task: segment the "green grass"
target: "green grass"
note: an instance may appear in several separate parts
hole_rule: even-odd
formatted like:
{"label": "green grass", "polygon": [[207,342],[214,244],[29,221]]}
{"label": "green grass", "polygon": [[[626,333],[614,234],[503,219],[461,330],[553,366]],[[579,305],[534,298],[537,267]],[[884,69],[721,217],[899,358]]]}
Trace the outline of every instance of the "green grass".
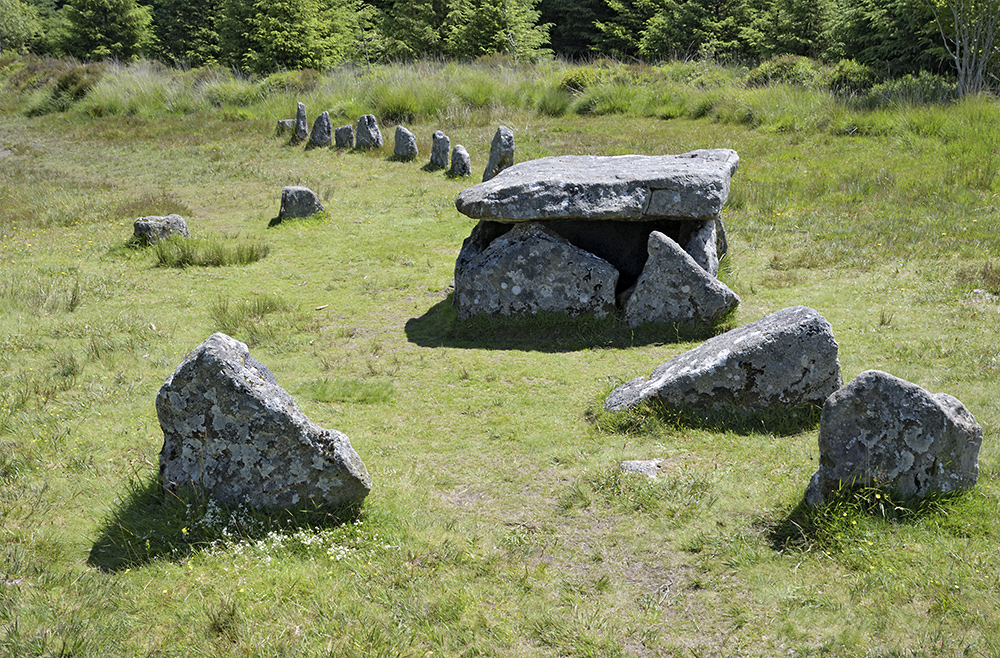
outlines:
{"label": "green grass", "polygon": [[[71,66],[3,60],[0,148],[0,656],[626,656],[771,655],[1000,656],[1000,590],[997,571],[1000,385],[998,106],[992,99],[863,110],[822,90],[783,85],[747,88],[744,72],[696,62],[643,68],[596,61],[589,76],[557,62],[530,67],[445,63],[240,79],[226,72],[113,66],[68,110],[27,116],[37,97]],[[456,213],[453,200],[469,182],[390,160],[391,147],[367,154],[288,146],[273,130],[301,98],[313,116],[326,108],[344,124],[375,108],[375,89],[407,119],[425,155],[437,128],[467,148],[478,171],[499,122],[514,128],[519,160],[557,154],[679,153],[697,148],[732,147],[742,155],[725,215],[730,251],[721,276],[743,301],[729,324],[741,325],[793,304],[810,305],[832,322],[845,380],[874,367],[963,400],[984,428],[979,484],[967,494],[914,504],[881,491],[846,492],[820,511],[799,504],[817,460],[817,410],[710,417],[653,409],[607,414],[601,410],[607,392],[705,339],[706,328],[659,326],[628,330],[617,319],[569,321],[564,317],[458,322],[450,298],[455,256],[475,222]],[[162,438],[154,407],[156,392],[185,356],[216,330],[245,341],[314,422],[347,433],[372,475],[375,487],[355,516],[308,509],[285,515],[220,506],[189,491],[164,498],[155,480]],[[184,215],[196,239],[161,247],[192,250],[181,266],[160,266],[156,248],[126,248],[136,216]],[[271,226],[284,185],[306,185],[323,197],[324,217]],[[622,459],[664,459],[662,479],[625,476],[615,468]],[[205,245],[270,247],[257,259],[196,257]]]}

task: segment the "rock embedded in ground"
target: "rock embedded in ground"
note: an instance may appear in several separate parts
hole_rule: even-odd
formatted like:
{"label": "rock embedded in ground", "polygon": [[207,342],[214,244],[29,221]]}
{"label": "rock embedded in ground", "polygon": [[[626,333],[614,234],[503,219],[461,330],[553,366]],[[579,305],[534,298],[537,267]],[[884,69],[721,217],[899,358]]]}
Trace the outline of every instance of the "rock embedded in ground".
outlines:
{"label": "rock embedded in ground", "polygon": [[644,475],[650,478],[655,478],[663,475],[666,460],[658,458],[646,460],[629,460],[620,462],[619,466],[619,470],[629,474]]}
{"label": "rock embedded in ground", "polygon": [[283,119],[281,120],[277,120],[276,131],[276,136],[282,136],[286,134],[294,134],[295,126],[295,119]]}
{"label": "rock embedded in ground", "polygon": [[247,504],[260,508],[290,508],[317,505],[351,509],[361,504],[373,485],[364,464],[345,435],[335,430],[324,429],[309,420],[264,366],[252,358],[246,345],[218,332],[189,354],[163,385],[156,399],[157,415],[165,436],[160,458],[160,478],[167,491],[187,486],[206,493],[223,504]]}
{"label": "rock embedded in ground", "polygon": [[309,145],[316,148],[327,147],[332,144],[332,125],[328,111],[323,111],[314,123],[309,140]]}
{"label": "rock embedded in ground", "polygon": [[827,399],[823,407],[819,436],[819,468],[810,481],[805,495],[806,503],[819,507],[838,489],[872,487],[892,489],[904,498],[921,498],[933,493],[967,490],[976,484],[978,473],[978,458],[983,436],[982,428],[959,400],[944,393],[932,394],[917,385],[880,371],[872,370],[862,373]]}
{"label": "rock embedded in ground", "polygon": [[717,411],[736,410],[750,413],[820,404],[841,386],[838,346],[829,323],[812,308],[798,306],[785,309],[710,339],[694,349],[679,355],[655,368],[648,378],[637,378],[615,389],[605,401],[604,410],[613,411],[636,407],[646,402],[658,401],[671,408],[698,411]]}
{"label": "rock embedded in ground", "polygon": [[301,102],[297,104],[297,111],[295,121],[295,125],[293,138],[293,142],[297,143],[305,140],[308,135],[308,125],[305,105]]}
{"label": "rock embedded in ground", "polygon": [[456,145],[452,150],[450,171],[449,169],[448,175],[452,177],[471,177],[471,162],[469,154],[463,145]]}
{"label": "rock embedded in ground", "polygon": [[499,126],[493,138],[488,161],[483,177],[484,182],[492,179],[501,172],[514,165],[514,156],[515,148],[513,131],[505,126]]}
{"label": "rock embedded in ground", "polygon": [[417,158],[419,154],[415,135],[409,130],[402,126],[397,126],[394,138],[394,157],[399,160],[404,161],[411,161]]}
{"label": "rock embedded in ground", "polygon": [[718,217],[728,197],[731,178],[738,168],[739,158],[735,151],[724,149],[694,151],[680,155],[553,156],[516,164],[491,179],[462,191],[456,201],[457,210],[473,218],[508,222],[571,219],[606,219],[636,221],[666,218],[711,220]]}
{"label": "rock embedded in ground", "polygon": [[354,128],[350,125],[339,126],[335,131],[335,144],[336,148],[341,148],[352,149],[354,146]]}
{"label": "rock embedded in ground", "polygon": [[357,149],[363,149],[368,150],[382,147],[383,143],[383,139],[375,116],[368,114],[360,117],[357,123],[355,134],[355,141]]}
{"label": "rock embedded in ground", "polygon": [[603,317],[614,311],[617,270],[604,260],[576,247],[557,234],[535,223],[520,225],[491,241],[488,247],[476,254],[474,248],[462,250],[466,253],[456,266],[454,299],[459,318],[463,319],[482,313],[493,316],[530,315],[540,311],[561,312],[573,316],[588,314]]}
{"label": "rock embedded in ground", "polygon": [[449,154],[451,146],[449,137],[442,131],[438,130],[433,133],[432,140],[432,146],[429,164],[433,169],[444,169],[448,167],[449,161]]}
{"label": "rock embedded in ground", "polygon": [[286,186],[282,192],[280,208],[278,218],[280,222],[287,219],[308,217],[319,212],[323,213],[324,209],[316,194],[308,188],[300,186]]}
{"label": "rock embedded in ground", "polygon": [[164,216],[149,216],[137,218],[134,222],[133,229],[133,235],[135,239],[144,244],[151,244],[172,236],[190,237],[189,229],[184,219],[179,214],[171,214]]}

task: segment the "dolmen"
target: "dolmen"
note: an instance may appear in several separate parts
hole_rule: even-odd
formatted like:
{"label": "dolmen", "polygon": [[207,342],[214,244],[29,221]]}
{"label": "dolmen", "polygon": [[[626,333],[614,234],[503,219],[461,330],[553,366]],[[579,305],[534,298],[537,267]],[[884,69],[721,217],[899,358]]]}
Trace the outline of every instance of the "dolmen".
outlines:
{"label": "dolmen", "polygon": [[289,509],[305,506],[320,506],[343,509],[359,507],[373,484],[364,464],[342,432],[322,428],[307,419],[268,368],[251,357],[248,346],[224,334],[215,333],[189,354],[162,386],[156,398],[156,412],[165,437],[160,456],[160,479],[167,492],[190,487],[226,505],[247,504],[253,507]]}
{"label": "dolmen", "polygon": [[454,303],[460,320],[483,313],[493,316],[532,314],[542,311],[602,317],[617,311],[632,328],[650,322],[712,324],[727,316],[740,303],[737,295],[717,279],[719,260],[725,255],[726,241],[721,215],[739,159],[735,150],[698,150],[679,155],[555,156],[510,165],[488,180],[462,191],[455,202],[460,213],[480,220],[464,242],[456,262]]}

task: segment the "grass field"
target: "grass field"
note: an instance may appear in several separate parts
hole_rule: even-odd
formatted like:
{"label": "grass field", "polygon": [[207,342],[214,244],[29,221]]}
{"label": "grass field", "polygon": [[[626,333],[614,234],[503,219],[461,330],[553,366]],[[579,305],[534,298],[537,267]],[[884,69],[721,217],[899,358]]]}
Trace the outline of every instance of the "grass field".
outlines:
{"label": "grass field", "polygon": [[[909,656],[1000,655],[1000,202],[1000,106],[991,100],[857,110],[823,93],[787,87],[642,86],[629,107],[550,112],[553,103],[581,103],[582,94],[556,97],[561,70],[485,72],[453,66],[448,75],[466,99],[396,113],[418,137],[420,163],[391,161],[392,122],[382,119],[387,148],[370,153],[294,148],[274,136],[274,120],[294,115],[296,88],[245,98],[249,85],[230,80],[230,99],[215,106],[148,104],[139,110],[92,111],[139,74],[129,68],[111,74],[67,112],[29,112],[45,89],[4,100],[0,128],[0,656]],[[693,421],[644,413],[605,415],[600,407],[611,388],[698,344],[666,326],[631,332],[615,321],[456,322],[449,295],[455,256],[475,222],[457,213],[453,200],[485,167],[490,139],[500,122],[514,129],[518,160],[561,154],[679,153],[698,148],[734,148],[742,158],[725,216],[731,250],[721,276],[743,301],[732,323],[743,324],[790,305],[811,305],[833,324],[845,381],[873,367],[961,399],[984,427],[979,483],[970,493],[915,506],[886,503],[880,491],[842,497],[816,513],[799,506],[817,458],[817,428]],[[245,341],[314,422],[347,433],[375,481],[359,517],[341,525],[314,512],[281,515],[220,507],[199,498],[162,499],[155,482],[162,437],[153,407],[157,390],[186,354],[216,330]],[[175,212],[184,216],[207,257],[127,246],[135,217]],[[422,169],[437,128],[471,153],[474,178],[469,182]],[[365,79],[341,93],[322,82],[305,95],[310,115],[340,106],[340,119],[382,107],[360,93]],[[306,185],[321,195],[326,214],[273,226],[283,185]],[[378,71],[383,97],[421,98],[422,70]],[[667,459],[666,477],[650,482],[618,474],[619,460]],[[152,72],[163,88],[176,78]]]}

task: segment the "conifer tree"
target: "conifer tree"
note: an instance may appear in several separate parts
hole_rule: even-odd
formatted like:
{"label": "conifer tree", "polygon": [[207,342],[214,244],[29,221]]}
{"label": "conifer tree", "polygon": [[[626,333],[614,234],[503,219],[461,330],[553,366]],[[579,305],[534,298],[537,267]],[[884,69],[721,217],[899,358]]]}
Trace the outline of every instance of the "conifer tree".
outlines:
{"label": "conifer tree", "polygon": [[547,47],[550,24],[539,24],[540,13],[536,8],[537,0],[455,0],[448,18],[446,49],[449,55],[461,58],[472,58],[494,54],[506,54],[517,60],[538,58],[551,52]]}
{"label": "conifer tree", "polygon": [[67,9],[69,31],[66,49],[69,54],[85,60],[100,60],[107,59],[134,60],[139,58],[153,42],[154,35],[151,29],[152,16],[149,8],[138,4],[136,0],[70,0]]}

